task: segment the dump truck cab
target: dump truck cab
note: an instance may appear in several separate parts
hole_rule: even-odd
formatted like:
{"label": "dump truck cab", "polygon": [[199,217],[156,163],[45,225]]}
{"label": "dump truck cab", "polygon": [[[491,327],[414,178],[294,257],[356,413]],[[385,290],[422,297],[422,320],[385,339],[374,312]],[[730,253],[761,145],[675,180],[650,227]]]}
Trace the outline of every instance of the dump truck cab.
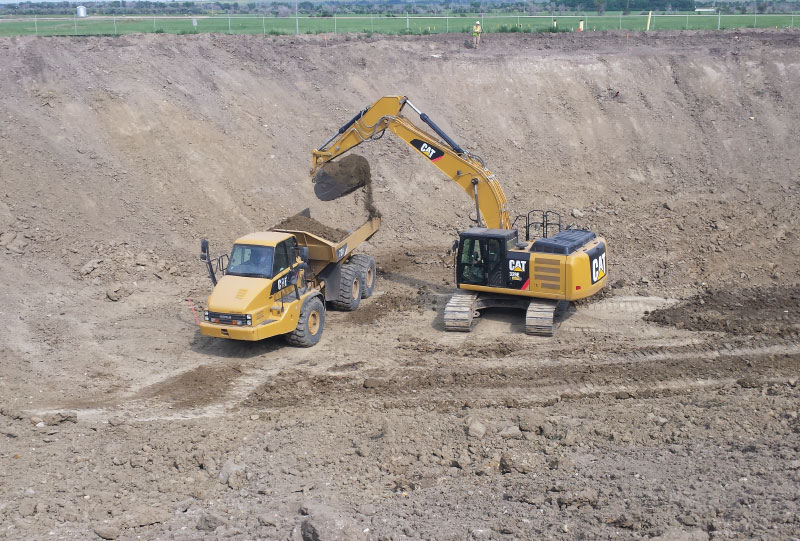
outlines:
{"label": "dump truck cab", "polygon": [[209,297],[201,328],[202,334],[245,340],[256,340],[291,330],[296,327],[299,308],[296,302],[306,290],[303,278],[302,261],[295,236],[285,232],[268,231],[249,234],[237,239],[228,258],[227,267]]}

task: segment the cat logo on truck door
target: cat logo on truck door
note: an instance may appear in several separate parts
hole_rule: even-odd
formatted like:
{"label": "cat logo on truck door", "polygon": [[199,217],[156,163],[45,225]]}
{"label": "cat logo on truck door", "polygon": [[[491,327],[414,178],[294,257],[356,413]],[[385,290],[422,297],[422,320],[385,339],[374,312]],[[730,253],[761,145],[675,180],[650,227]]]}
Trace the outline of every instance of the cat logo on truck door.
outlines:
{"label": "cat logo on truck door", "polygon": [[607,271],[605,243],[601,243],[587,252],[589,256],[590,264],[591,283],[594,284],[606,277]]}

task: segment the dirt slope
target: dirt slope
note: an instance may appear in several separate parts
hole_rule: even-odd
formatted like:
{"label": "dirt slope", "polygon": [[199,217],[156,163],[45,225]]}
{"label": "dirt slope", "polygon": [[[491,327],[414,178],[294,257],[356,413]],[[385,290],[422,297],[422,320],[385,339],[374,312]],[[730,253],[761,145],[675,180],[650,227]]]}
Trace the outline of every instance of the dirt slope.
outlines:
{"label": "dirt slope", "polygon": [[[0,338],[0,536],[85,538],[87,532],[125,537],[220,537],[295,539],[310,535],[398,539],[586,537],[789,537],[798,531],[797,424],[798,328],[793,304],[800,281],[800,154],[800,32],[745,31],[720,33],[493,35],[479,52],[464,48],[463,36],[347,38],[228,36],[128,36],[117,38],[0,39],[0,262],[5,330]],[[323,342],[311,350],[287,349],[281,340],[242,345],[199,337],[188,301],[201,303],[211,288],[197,259],[200,238],[210,238],[213,252],[226,251],[232,240],[310,207],[313,217],[331,227],[349,230],[366,219],[361,190],[332,204],[317,201],[309,178],[311,152],[356,112],[384,94],[405,94],[463,146],[483,157],[499,178],[515,212],[551,207],[562,211],[565,222],[590,227],[608,239],[612,291],[569,312],[553,341],[523,336],[519,314],[489,313],[471,335],[443,334],[440,310],[451,290],[450,245],[456,231],[469,226],[470,198],[391,135],[357,150],[371,162],[374,201],[385,224],[366,248],[379,262],[378,294],[353,314],[331,313]]]}

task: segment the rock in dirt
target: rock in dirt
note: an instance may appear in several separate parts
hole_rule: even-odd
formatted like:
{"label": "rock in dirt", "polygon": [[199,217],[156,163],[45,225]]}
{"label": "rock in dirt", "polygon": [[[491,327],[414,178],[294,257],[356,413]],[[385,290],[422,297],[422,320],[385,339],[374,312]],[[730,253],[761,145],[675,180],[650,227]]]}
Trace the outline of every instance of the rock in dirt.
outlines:
{"label": "rock in dirt", "polygon": [[35,515],[38,511],[38,502],[31,498],[25,498],[19,502],[18,511],[20,515],[23,518]]}
{"label": "rock in dirt", "polygon": [[218,516],[210,512],[206,512],[199,518],[196,527],[198,530],[205,531],[214,531],[219,527],[228,523],[225,520]]}
{"label": "rock in dirt", "polygon": [[319,504],[306,504],[300,508],[301,514],[305,515],[301,525],[301,533],[303,541],[345,541],[365,539],[367,537],[362,528],[354,518],[338,510]]}
{"label": "rock in dirt", "polygon": [[241,464],[237,464],[232,460],[228,460],[223,465],[218,475],[218,479],[222,484],[226,484],[231,488],[236,489],[242,486],[244,479],[245,466]]}
{"label": "rock in dirt", "polygon": [[365,379],[363,383],[363,388],[370,389],[379,388],[385,385],[385,381],[378,378],[374,378],[370,377]]}
{"label": "rock in dirt", "polygon": [[103,260],[101,259],[97,259],[87,262],[80,270],[81,275],[89,275],[102,264]]}
{"label": "rock in dirt", "polygon": [[522,433],[517,425],[512,425],[505,428],[501,430],[500,434],[499,434],[501,438],[508,439],[519,439],[523,437]]}
{"label": "rock in dirt", "polygon": [[62,412],[58,412],[50,414],[44,415],[43,420],[44,423],[49,426],[54,426],[66,422],[77,423],[77,412],[67,411]]}
{"label": "rock in dirt", "polygon": [[572,208],[571,215],[575,218],[581,218],[585,216],[585,215],[583,212],[576,208],[574,208],[573,210]]}
{"label": "rock in dirt", "polygon": [[116,527],[109,525],[96,525],[93,529],[95,534],[101,538],[106,540],[110,540],[117,539],[120,535],[120,529]]}
{"label": "rock in dirt", "polygon": [[478,420],[472,420],[468,423],[467,432],[470,437],[479,438],[477,439],[483,438],[486,432],[486,426]]}

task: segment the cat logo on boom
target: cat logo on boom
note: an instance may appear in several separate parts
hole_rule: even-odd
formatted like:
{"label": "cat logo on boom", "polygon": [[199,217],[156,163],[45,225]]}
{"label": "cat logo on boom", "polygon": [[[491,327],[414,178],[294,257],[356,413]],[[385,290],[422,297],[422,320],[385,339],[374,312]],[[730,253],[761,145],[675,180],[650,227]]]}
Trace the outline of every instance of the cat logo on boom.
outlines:
{"label": "cat logo on boom", "polygon": [[444,156],[444,152],[441,150],[421,140],[417,139],[411,139],[411,145],[415,147],[418,151],[424,155],[432,161],[436,161]]}

